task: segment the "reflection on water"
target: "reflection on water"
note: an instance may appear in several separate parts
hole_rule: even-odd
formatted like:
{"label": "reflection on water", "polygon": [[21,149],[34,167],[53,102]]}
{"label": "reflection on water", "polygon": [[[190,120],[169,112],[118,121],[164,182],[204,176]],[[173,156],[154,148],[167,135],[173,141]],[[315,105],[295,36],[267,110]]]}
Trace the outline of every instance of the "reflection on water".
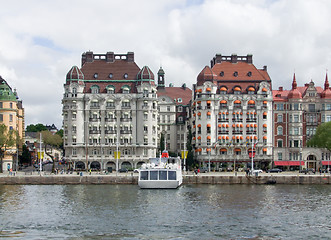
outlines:
{"label": "reflection on water", "polygon": [[0,186],[0,237],[11,237],[29,239],[63,238],[68,239],[304,239],[321,239],[331,237],[331,230],[329,222],[331,215],[329,208],[331,203],[330,196],[330,186],[320,185],[316,186],[286,185],[186,185],[177,190],[141,190],[135,185],[37,185],[22,185],[20,186]]}

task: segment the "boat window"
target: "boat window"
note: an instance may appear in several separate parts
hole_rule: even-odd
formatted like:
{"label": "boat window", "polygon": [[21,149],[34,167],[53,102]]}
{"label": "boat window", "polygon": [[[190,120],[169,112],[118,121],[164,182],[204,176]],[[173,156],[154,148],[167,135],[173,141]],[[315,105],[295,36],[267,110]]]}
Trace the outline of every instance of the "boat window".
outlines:
{"label": "boat window", "polygon": [[156,171],[151,171],[150,174],[150,180],[158,180],[158,172]]}
{"label": "boat window", "polygon": [[168,174],[168,180],[176,180],[176,171],[169,171]]}
{"label": "boat window", "polygon": [[159,180],[167,180],[167,171],[159,171]]}
{"label": "boat window", "polygon": [[148,180],[148,171],[141,171],[140,174],[140,180]]}

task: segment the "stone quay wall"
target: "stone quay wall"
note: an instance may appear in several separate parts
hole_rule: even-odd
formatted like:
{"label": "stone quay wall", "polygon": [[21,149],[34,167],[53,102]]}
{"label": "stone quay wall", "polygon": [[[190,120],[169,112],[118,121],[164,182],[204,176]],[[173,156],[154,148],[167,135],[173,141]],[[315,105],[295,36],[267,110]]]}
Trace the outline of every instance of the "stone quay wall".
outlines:
{"label": "stone quay wall", "polygon": [[[125,175],[121,176],[111,175],[87,175],[83,176],[69,175],[64,175],[26,176],[0,176],[0,185],[57,185],[100,184],[138,184],[138,175]],[[331,184],[331,175],[316,175],[294,176],[249,176],[207,176],[201,175],[197,176],[189,175],[183,176],[183,184]]]}

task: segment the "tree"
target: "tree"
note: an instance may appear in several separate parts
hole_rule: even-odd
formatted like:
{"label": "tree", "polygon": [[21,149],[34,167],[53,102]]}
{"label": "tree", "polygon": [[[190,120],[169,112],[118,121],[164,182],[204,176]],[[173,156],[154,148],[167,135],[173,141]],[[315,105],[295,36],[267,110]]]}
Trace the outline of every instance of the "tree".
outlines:
{"label": "tree", "polygon": [[161,133],[160,142],[159,148],[159,152],[163,152],[161,151],[165,150],[165,144],[164,135],[165,134]]}
{"label": "tree", "polygon": [[326,148],[329,151],[331,151],[331,122],[327,122],[318,126],[317,131],[316,129],[316,134],[307,142],[307,146],[312,147]]}
{"label": "tree", "polygon": [[35,125],[33,124],[31,124],[26,127],[26,131],[29,132],[39,132],[47,130],[46,126],[42,125],[44,124],[39,123]]}
{"label": "tree", "polygon": [[51,158],[53,163],[52,170],[52,172],[55,172],[55,157],[52,152],[54,148],[59,148],[61,145],[63,141],[60,135],[58,134],[53,134],[49,131],[43,131],[41,132],[42,136],[42,139],[44,144],[44,148],[45,154]]}
{"label": "tree", "polygon": [[6,125],[2,124],[0,124],[0,172],[3,172],[3,158],[5,154],[8,149],[15,146],[16,144],[16,137],[17,135],[15,130],[8,130],[8,128]]}

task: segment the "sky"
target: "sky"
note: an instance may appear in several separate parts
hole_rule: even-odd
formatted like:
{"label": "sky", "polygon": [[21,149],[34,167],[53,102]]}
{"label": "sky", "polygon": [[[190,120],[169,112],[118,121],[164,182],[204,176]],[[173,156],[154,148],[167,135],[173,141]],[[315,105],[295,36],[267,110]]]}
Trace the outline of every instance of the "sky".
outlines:
{"label": "sky", "polygon": [[331,66],[331,1],[327,0],[159,0],[33,0],[26,1],[14,0],[0,0],[0,74],[17,93],[25,109],[25,124],[55,124],[58,128],[62,128],[62,109],[61,100],[63,96],[66,73],[75,65],[81,67],[81,54],[87,51],[103,54],[109,51],[116,53],[126,53],[131,51],[135,52],[135,61],[140,68],[146,65],[156,74],[160,66],[164,69],[166,84],[171,83],[179,87],[184,83],[191,88],[200,72],[217,53],[228,56],[232,54],[242,55],[253,54],[253,63],[258,68],[268,67],[268,72],[272,80],[273,90],[281,86],[290,90],[294,72],[299,87],[313,80],[316,86],[324,86],[326,72]]}

